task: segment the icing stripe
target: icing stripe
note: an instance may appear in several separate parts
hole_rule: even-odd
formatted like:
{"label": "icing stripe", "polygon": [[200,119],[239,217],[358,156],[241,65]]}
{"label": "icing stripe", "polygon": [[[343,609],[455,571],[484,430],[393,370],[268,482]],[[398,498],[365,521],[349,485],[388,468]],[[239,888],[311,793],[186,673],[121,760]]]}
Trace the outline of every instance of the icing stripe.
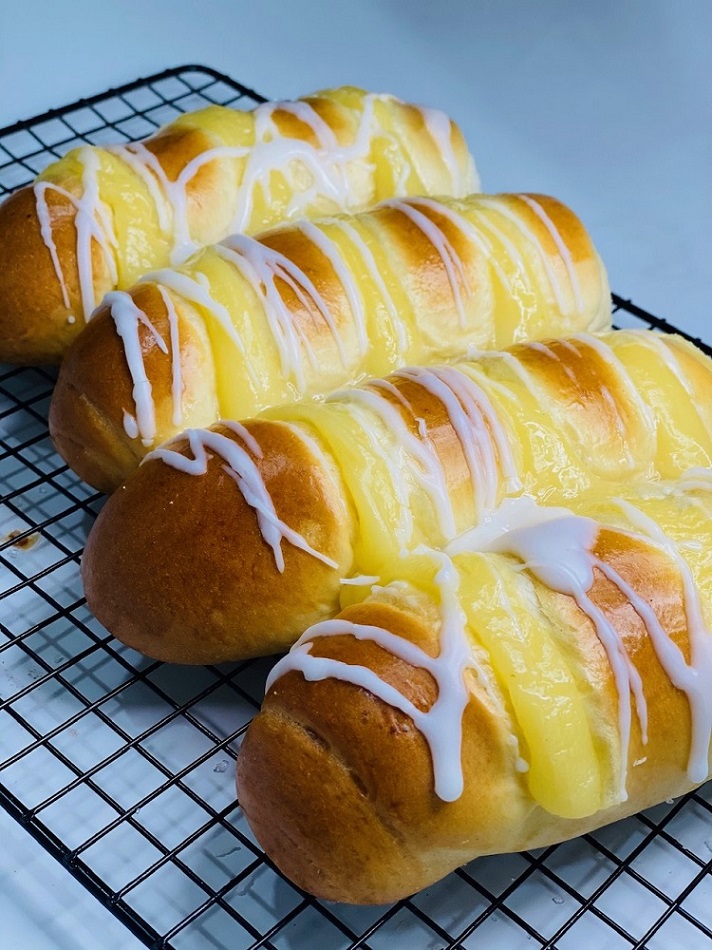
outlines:
{"label": "icing stripe", "polygon": [[468,323],[468,316],[463,297],[463,291],[466,298],[470,298],[472,294],[465,265],[444,233],[429,217],[406,201],[390,200],[382,203],[381,207],[389,207],[399,211],[412,221],[418,229],[422,232],[438,253],[446,270],[458,316],[460,329],[465,329]]}
{"label": "icing stripe", "polygon": [[[279,572],[283,573],[285,565],[281,542],[286,541],[332,568],[339,567],[335,561],[313,548],[300,533],[291,528],[278,517],[273,502],[262,477],[252,457],[236,442],[226,436],[209,429],[188,429],[185,434],[188,438],[192,459],[168,447],[158,448],[147,455],[143,461],[159,459],[173,468],[190,475],[205,475],[210,452],[224,460],[223,470],[234,480],[245,501],[255,512],[260,532],[266,544],[272,549],[275,565]],[[236,422],[224,422],[226,426],[238,437],[255,457],[262,458],[262,452],[258,443],[245,427]]]}
{"label": "icing stripe", "polygon": [[171,296],[162,284],[157,284],[158,290],[163,300],[167,312],[170,330],[172,370],[172,382],[171,386],[173,409],[172,419],[173,425],[177,427],[181,425],[183,421],[182,402],[183,388],[179,331],[179,318]]}
{"label": "icing stripe", "polygon": [[151,445],[156,435],[155,410],[152,394],[152,387],[146,373],[139,335],[139,324],[144,325],[151,333],[162,351],[167,354],[168,349],[163,339],[141,309],[137,307],[131,296],[124,291],[113,291],[105,296],[105,302],[108,306],[118,334],[122,341],[126,360],[133,383],[132,393],[135,405],[135,419],[124,410],[124,429],[131,439],[140,436],[144,445]]}
{"label": "icing stripe", "polygon": [[519,194],[518,197],[528,205],[542,222],[553,240],[564,264],[570,281],[576,309],[581,310],[584,305],[580,285],[570,251],[553,222],[538,202],[526,194]]}

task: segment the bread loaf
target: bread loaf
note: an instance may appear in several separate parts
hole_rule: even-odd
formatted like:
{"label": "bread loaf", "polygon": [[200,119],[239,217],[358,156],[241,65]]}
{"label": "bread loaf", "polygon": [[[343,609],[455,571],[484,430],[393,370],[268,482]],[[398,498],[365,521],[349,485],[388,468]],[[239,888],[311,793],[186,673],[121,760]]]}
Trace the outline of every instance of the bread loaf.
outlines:
{"label": "bread loaf", "polygon": [[108,501],[91,531],[81,566],[89,607],[115,637],[152,657],[177,662],[205,664],[288,649],[307,624],[331,617],[404,551],[422,544],[441,547],[479,521],[506,497],[524,493],[547,504],[564,505],[584,491],[641,479],[675,479],[688,469],[712,465],[712,362],[685,340],[646,331],[617,331],[598,337],[588,335],[519,345],[453,365],[399,371],[388,378],[332,394],[323,402],[281,406],[243,424],[227,423],[191,432],[153,453]]}
{"label": "bread loaf", "polygon": [[206,427],[221,418],[244,419],[272,405],[321,394],[364,377],[384,375],[400,366],[443,360],[472,346],[484,348],[583,330],[603,330],[610,326],[610,298],[605,271],[585,229],[569,209],[554,199],[529,195],[388,201],[373,212],[299,223],[270,232],[256,240],[239,235],[203,251],[176,270],[158,272],[128,293],[110,294],[64,360],[52,403],[49,426],[58,451],[81,477],[99,489],[113,490],[152,448],[187,427]]}
{"label": "bread loaf", "polygon": [[566,509],[539,505],[527,496],[507,500],[480,525],[441,553],[428,549],[397,562],[363,603],[310,630],[272,672],[263,709],[249,727],[238,757],[238,796],[249,823],[270,858],[296,884],[321,898],[358,903],[388,903],[428,886],[458,866],[481,855],[539,847],[573,837],[682,793],[708,779],[712,700],[712,470],[695,478],[582,493]]}
{"label": "bread loaf", "polygon": [[180,262],[197,247],[215,242],[234,232],[256,233],[286,219],[360,210],[381,199],[409,194],[468,194],[479,188],[475,166],[458,128],[442,112],[406,104],[393,97],[343,87],[291,102],[265,103],[248,113],[216,105],[178,118],[144,142],[105,147],[82,146],[43,170],[36,182],[12,195],[0,208],[0,361],[23,363],[58,362],[106,292],[131,286],[144,272]]}

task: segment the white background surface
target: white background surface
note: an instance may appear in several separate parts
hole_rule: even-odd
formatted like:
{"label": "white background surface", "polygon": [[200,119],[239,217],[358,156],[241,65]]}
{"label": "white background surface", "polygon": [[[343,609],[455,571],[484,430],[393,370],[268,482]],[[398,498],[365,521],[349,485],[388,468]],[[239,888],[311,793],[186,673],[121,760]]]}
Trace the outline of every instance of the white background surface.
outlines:
{"label": "white background surface", "polygon": [[[349,5],[328,0],[203,0],[202,4],[171,0],[28,2],[0,0],[0,127],[169,66],[190,62],[212,66],[270,97],[289,98],[324,86],[352,83],[447,110],[460,123],[476,157],[486,191],[524,190],[550,192],[571,205],[586,223],[608,266],[613,290],[708,340],[712,265],[712,4],[709,0],[599,0],[595,3],[573,3],[568,0],[381,0],[353,0]],[[13,822],[0,813],[0,947],[38,950],[130,948],[139,945]]]}

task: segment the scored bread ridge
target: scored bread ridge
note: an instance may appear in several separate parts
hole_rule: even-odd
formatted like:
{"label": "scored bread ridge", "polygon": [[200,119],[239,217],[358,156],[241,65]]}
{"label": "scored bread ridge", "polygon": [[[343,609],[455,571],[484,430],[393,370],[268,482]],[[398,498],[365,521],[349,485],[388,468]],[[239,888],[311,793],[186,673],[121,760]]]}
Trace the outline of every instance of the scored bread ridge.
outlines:
{"label": "scored bread ridge", "polygon": [[69,351],[61,369],[50,413],[50,431],[58,451],[82,478],[101,490],[113,490],[133,469],[142,455],[187,427],[206,426],[220,418],[245,419],[267,407],[321,394],[370,376],[381,376],[403,365],[431,363],[474,349],[503,347],[521,340],[610,328],[610,297],[605,269],[580,220],[553,197],[523,195],[473,196],[463,200],[418,198],[387,202],[371,212],[285,226],[254,240],[236,236],[193,257],[177,271],[160,271],[150,277],[158,292],[146,293],[142,283],[125,295],[110,295],[91,321],[90,330]]}
{"label": "scored bread ridge", "polygon": [[217,105],[181,116],[143,142],[76,148],[42,172],[35,183],[18,191],[0,206],[0,251],[4,265],[0,279],[0,360],[21,363],[59,362],[107,290],[130,287],[144,273],[184,259],[195,248],[215,242],[234,232],[255,233],[287,219],[361,210],[382,199],[407,194],[467,194],[480,188],[476,170],[459,128],[441,111],[403,104],[394,97],[343,87],[291,102],[263,103],[249,113]]}
{"label": "scored bread ridge", "polygon": [[[151,656],[183,662],[206,663],[287,649],[294,642],[297,616],[332,617],[340,595],[343,606],[356,599],[369,577],[388,570],[401,551],[423,544],[441,546],[479,522],[506,497],[524,492],[550,504],[561,504],[592,487],[645,479],[669,479],[712,463],[712,406],[706,396],[712,381],[712,363],[685,340],[644,331],[616,331],[601,337],[583,336],[520,345],[453,366],[410,369],[328,397],[325,402],[278,407],[245,425],[259,443],[252,450],[265,483],[261,486],[239,458],[234,466],[219,446],[206,445],[214,426],[156,450],[108,501],[90,535],[83,561],[88,605],[112,633]],[[210,460],[206,474],[188,474],[178,469],[203,451],[223,453]],[[265,511],[273,504],[279,537],[276,547],[267,536]],[[240,538],[250,538],[245,571],[241,566]],[[319,450],[304,454],[303,436],[318,440]],[[305,531],[313,553],[293,547]],[[187,610],[183,604],[203,605],[207,595],[222,604]],[[234,441],[248,451],[244,435],[233,429]],[[180,548],[180,574],[174,570],[174,549]],[[211,519],[232,529],[212,531]],[[326,566],[319,553],[334,559],[338,566]],[[205,583],[212,575],[223,580],[215,587]]]}
{"label": "scored bread ridge", "polygon": [[[704,543],[699,551],[685,543],[710,538],[712,523],[711,479],[704,490],[677,489],[672,482],[655,502],[669,526],[681,522],[674,541],[695,577],[696,594],[686,587],[675,559],[663,546],[639,536],[639,523],[619,513],[611,529],[601,528],[593,551],[600,562],[587,595],[592,606],[587,614],[571,597],[544,584],[510,554],[471,554],[477,573],[495,570],[499,585],[488,599],[476,598],[461,555],[453,559],[459,576],[459,602],[468,610],[463,636],[468,645],[465,709],[446,724],[449,732],[461,727],[461,744],[450,751],[460,757],[462,794],[448,801],[438,795],[436,754],[422,727],[396,703],[410,703],[420,713],[431,714],[444,689],[456,689],[454,682],[436,682],[423,661],[409,661],[395,653],[411,644],[435,658],[446,648],[444,610],[431,590],[417,599],[403,583],[373,593],[366,602],[345,610],[322,637],[319,625],[299,642],[310,643],[309,665],[290,667],[291,653],[271,676],[262,710],[249,726],[237,760],[238,798],[251,827],[269,857],[294,883],[320,898],[364,904],[393,902],[421,890],[477,856],[542,847],[580,835],[688,791],[709,777],[709,709],[672,674],[683,666],[703,677],[699,692],[710,691],[712,577]],[[549,796],[565,791],[577,799],[576,770],[567,776],[556,759],[578,759],[577,735],[554,738],[555,701],[527,732],[519,713],[516,691],[550,696],[567,678],[590,734],[589,764],[601,775],[588,806],[568,816],[543,803],[532,779],[536,758],[544,760]],[[498,597],[510,610],[506,639],[525,656],[531,631],[559,653],[559,669],[528,656],[511,673],[498,666],[484,645]],[[643,708],[633,708],[627,748],[619,727],[620,690],[600,632],[604,622],[611,625],[628,661],[640,677]],[[691,720],[701,712],[703,721],[696,775],[691,772],[693,738]],[[696,645],[689,621],[697,596],[707,625]],[[392,653],[372,637],[396,636],[401,648]],[[605,510],[608,502],[590,495],[582,510]],[[639,503],[634,493],[613,485],[611,491]],[[507,602],[501,586],[515,592]],[[381,685],[369,688],[371,673]],[[401,699],[388,701],[387,688]],[[599,629],[591,620],[600,610]],[[528,636],[515,635],[519,623]]]}
{"label": "scored bread ridge", "polygon": [[[245,431],[258,442],[260,454],[244,448],[246,467],[253,463],[277,514],[331,565],[290,544],[283,545],[285,573],[281,575],[252,509],[238,488],[223,454],[209,448],[205,476],[190,477],[159,460],[148,461],[101,511],[87,541],[81,569],[85,592],[96,618],[125,643],[146,654],[178,663],[222,662],[235,657],[234,630],[240,631],[240,647],[245,657],[264,654],[264,629],[289,627],[288,642],[307,624],[338,608],[339,577],[351,570],[351,512],[340,474],[308,429],[255,419],[245,424]],[[213,431],[240,450],[244,443],[229,426],[218,424]],[[299,605],[293,604],[291,588],[281,581],[286,575],[299,591]],[[175,452],[191,455],[186,438],[172,444]],[[131,541],[122,529],[131,522]],[[125,597],[129,593],[134,606],[129,609]],[[243,596],[233,596],[238,587]]]}

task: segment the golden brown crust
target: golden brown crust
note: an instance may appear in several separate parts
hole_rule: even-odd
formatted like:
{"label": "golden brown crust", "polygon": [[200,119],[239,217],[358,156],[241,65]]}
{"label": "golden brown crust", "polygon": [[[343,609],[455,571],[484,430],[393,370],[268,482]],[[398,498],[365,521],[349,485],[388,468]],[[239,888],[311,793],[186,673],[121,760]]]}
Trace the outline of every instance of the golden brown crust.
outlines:
{"label": "golden brown crust", "polygon": [[580,440],[590,472],[604,472],[615,445],[622,457],[640,447],[642,453],[643,441],[647,430],[644,416],[624,367],[615,363],[615,348],[605,356],[606,349],[596,345],[594,340],[564,338],[559,340],[546,340],[542,346],[526,344],[513,347],[511,351],[523,367],[531,372],[538,386],[550,396],[549,407],[556,412],[555,424],[574,433],[585,433],[585,438]]}
{"label": "golden brown crust", "polygon": [[419,441],[423,441],[422,431],[427,431],[429,443],[442,467],[448,496],[452,499],[453,508],[460,513],[463,524],[473,524],[476,517],[473,502],[472,480],[462,442],[457,438],[452,419],[445,404],[425,388],[407,377],[394,374],[388,379],[397,394],[374,385],[364,384],[364,388],[374,389],[401,416],[412,436]]}
{"label": "golden brown crust", "polygon": [[[158,160],[169,181],[176,181],[189,162],[211,148],[218,144],[214,138],[197,128],[180,128],[168,127],[145,140],[145,146]],[[191,179],[191,186],[200,191],[200,185],[209,185],[210,164],[207,163],[196,169],[196,177]],[[207,180],[200,181],[200,176],[208,176]]]}
{"label": "golden brown crust", "polygon": [[[443,265],[442,258],[434,244],[408,214],[398,208],[381,207],[378,211],[378,227],[383,230],[384,237],[391,246],[398,261],[395,269],[407,289],[409,299],[418,302],[418,310],[426,314],[444,312],[451,316],[453,309],[453,293],[448,270]],[[476,262],[479,256],[477,249],[449,219],[425,208],[424,217],[434,219],[455,252],[466,265]],[[477,268],[467,267],[468,273]]]}
{"label": "golden brown crust", "polygon": [[[235,190],[232,169],[229,164],[218,162],[201,162],[195,166],[185,186],[186,202],[186,217],[191,223],[191,232],[199,236],[201,244],[219,240],[224,236],[229,226],[230,210]],[[193,127],[174,128],[170,126],[145,141],[146,148],[155,155],[168,179],[175,182],[190,163],[199,156],[222,144],[216,137],[199,128]]]}
{"label": "golden brown crust", "polygon": [[[27,364],[60,362],[69,346],[85,325],[79,282],[77,257],[76,208],[72,201],[50,187],[45,196],[52,223],[52,235],[70,303],[69,309],[65,306],[51,253],[42,236],[33,186],[27,186],[8,198],[0,207],[0,253],[5,264],[0,282],[0,361]],[[172,129],[145,140],[146,148],[155,154],[169,179],[174,180],[191,160],[216,143],[211,137],[197,129]],[[213,165],[207,164],[198,168],[186,188],[191,217],[200,220],[200,210],[205,194],[218,187],[219,177]],[[92,240],[92,270],[95,296],[98,300],[113,287],[103,249]],[[71,181],[62,186],[81,194],[81,183]]]}
{"label": "golden brown crust", "polygon": [[[45,195],[53,223],[53,237],[62,266],[70,304],[69,311],[65,306],[50,252],[43,239],[36,211],[36,199],[32,186],[27,186],[7,198],[0,206],[0,259],[3,263],[0,285],[0,361],[22,364],[54,364],[59,362],[69,343],[78,335],[84,324],[76,262],[75,207],[69,199],[50,189]],[[92,263],[98,286],[102,292],[110,288],[107,264],[98,244],[92,240]]]}
{"label": "golden brown crust", "polygon": [[[148,450],[138,438],[129,438],[124,428],[124,413],[135,414],[133,382],[122,343],[108,305],[103,304],[68,352],[61,366],[50,407],[49,428],[56,449],[82,479],[102,491],[113,491],[135,469]],[[155,284],[148,282],[136,285],[129,295],[148,320],[137,328],[147,377],[152,380],[152,394],[156,424],[166,439],[190,426],[206,426],[215,420],[217,413],[212,355],[203,324],[186,301],[177,301],[180,381],[179,415],[174,419],[174,357],[171,328],[165,301]]]}
{"label": "golden brown crust", "polygon": [[[280,423],[253,421],[246,425],[264,454],[253,459],[274,502],[277,515],[315,549],[338,563],[335,569],[286,541],[281,544],[286,568],[280,574],[272,550],[263,538],[254,510],[250,509],[233,478],[223,469],[224,461],[211,453],[207,476],[186,475],[159,459],[150,460],[106,503],[88,539],[82,563],[82,574],[88,603],[96,616],[123,642],[155,658],[184,663],[211,663],[283,650],[294,640],[299,630],[327,611],[333,613],[338,602],[339,579],[350,567],[349,512],[332,466],[296,429]],[[191,457],[185,438],[170,447]],[[231,429],[218,425],[214,430],[239,443]],[[295,610],[291,591],[299,590],[301,606]]]}
{"label": "golden brown crust", "polygon": [[[429,873],[409,839],[409,829],[429,813],[432,794],[428,749],[422,737],[402,713],[335,679],[305,684],[300,674],[289,674],[276,684],[241,748],[238,760],[238,797],[262,845],[285,874],[319,897],[368,903],[386,902],[417,889],[421,875]],[[358,646],[359,662],[368,663],[421,707],[430,705],[437,694],[428,674],[416,671],[369,643]],[[382,607],[368,622],[390,621],[395,631],[423,635],[416,619]],[[318,654],[349,662],[354,653],[352,637],[335,637],[319,644]],[[386,764],[372,737],[381,734],[394,737],[389,747],[394,757]],[[352,873],[358,890],[344,895],[342,868]],[[356,623],[365,611],[357,606],[343,615]],[[320,795],[303,797],[312,782],[321,789]]]}
{"label": "golden brown crust", "polygon": [[[599,571],[589,595],[616,629],[643,681],[648,711],[648,741],[644,744],[636,721],[628,754],[627,799],[581,819],[564,819],[546,812],[529,794],[525,773],[515,769],[510,725],[470,678],[471,696],[463,718],[462,760],[465,791],[457,801],[445,802],[436,797],[429,746],[410,718],[364,689],[335,678],[310,681],[292,670],[276,680],[248,731],[238,757],[238,795],[250,825],[269,856],[293,882],[322,898],[359,903],[391,902],[427,886],[461,864],[480,855],[543,846],[589,831],[688,790],[692,784],[686,773],[690,737],[688,701],[663,669],[642,620],[619,590]],[[687,653],[689,649],[683,590],[679,575],[661,550],[617,532],[602,530],[593,553],[615,571],[652,607],[669,636]],[[345,632],[343,636],[315,637],[311,653],[370,669],[423,710],[438,694],[428,674]],[[581,678],[611,721],[616,722],[618,697],[611,668],[592,624],[569,596],[556,595],[545,601],[547,616],[576,620],[569,633]],[[343,612],[344,621],[378,626],[410,641],[430,644],[429,654],[437,650],[437,631],[406,606],[398,608],[373,602]],[[615,757],[617,738],[601,754]]]}
{"label": "golden brown crust", "polygon": [[[353,113],[344,108],[343,104],[337,102],[327,94],[318,94],[304,97],[304,101],[310,105],[321,119],[326,122],[333,132],[339,144],[345,144],[352,141],[355,128]],[[295,120],[295,114],[280,112],[280,120],[286,119]],[[355,100],[352,106],[359,108]],[[314,131],[310,130],[310,136]]]}
{"label": "golden brown crust", "polygon": [[[564,235],[567,249],[573,262],[577,264],[589,260],[593,255],[594,249],[591,237],[576,214],[564,203],[552,196],[537,193],[527,194],[528,198],[534,200],[552,222],[559,234]],[[529,226],[536,230],[549,253],[554,254],[557,246],[552,236],[546,229],[541,227],[541,220],[531,206],[522,197],[512,196],[511,200],[518,212],[526,214]]]}
{"label": "golden brown crust", "polygon": [[[311,682],[292,672],[277,681],[247,733],[238,758],[238,797],[252,828],[267,853],[290,879],[321,898],[356,903],[387,903],[424,888],[467,860],[473,848],[491,851],[492,830],[506,827],[513,809],[524,807],[519,783],[507,777],[502,725],[482,696],[474,697],[465,714],[466,749],[463,753],[467,798],[446,805],[435,796],[429,747],[409,717],[364,690],[335,679]],[[433,701],[437,693],[428,675],[362,641],[346,636],[317,641],[314,653],[372,669],[419,706]],[[343,611],[344,620],[379,625],[409,639],[433,641],[433,633],[411,614],[374,604]],[[502,776],[495,785],[490,776]]]}
{"label": "golden brown crust", "polygon": [[[339,280],[332,263],[314,243],[306,239],[298,226],[288,226],[271,231],[259,237],[261,243],[284,256],[298,268],[313,285],[325,303],[338,332],[343,332],[343,328],[350,323],[350,308],[344,288]],[[303,336],[317,352],[324,342],[333,342],[333,334],[325,320],[315,323],[313,310],[306,306],[303,291],[299,297],[292,286],[285,279],[277,277],[275,284],[282,299],[287,306],[299,337]]]}

